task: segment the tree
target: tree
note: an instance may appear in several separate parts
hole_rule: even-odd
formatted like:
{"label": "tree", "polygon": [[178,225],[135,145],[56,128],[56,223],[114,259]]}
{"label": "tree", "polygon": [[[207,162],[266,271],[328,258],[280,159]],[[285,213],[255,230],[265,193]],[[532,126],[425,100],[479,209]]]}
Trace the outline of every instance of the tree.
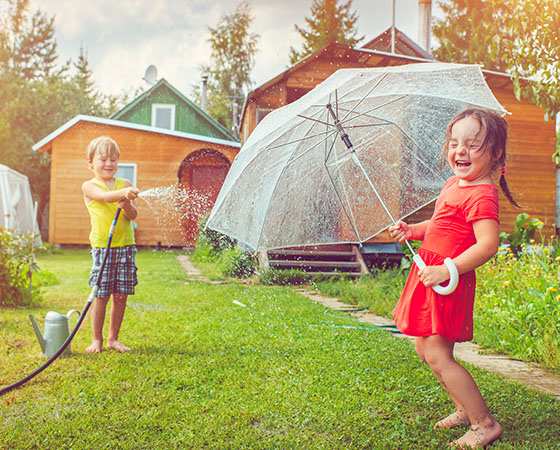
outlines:
{"label": "tree", "polygon": [[490,41],[493,53],[502,56],[512,74],[517,97],[522,96],[542,107],[547,112],[547,116],[555,117],[560,110],[560,26],[560,9],[558,0],[491,0],[492,4],[497,8],[503,9],[504,13],[495,17],[506,32],[493,36]]}
{"label": "tree", "polygon": [[[208,75],[208,113],[228,129],[233,129],[233,112],[239,104],[252,84],[250,73],[254,65],[254,57],[257,50],[259,35],[248,31],[253,19],[250,12],[250,7],[248,1],[242,1],[234,12],[222,17],[216,28],[209,28],[210,36],[209,41],[211,45],[211,65],[202,67],[202,73]],[[200,94],[195,87],[195,96],[199,98]],[[236,134],[238,130],[233,130]]]}
{"label": "tree", "polygon": [[293,64],[299,60],[319,49],[332,42],[340,43],[354,46],[365,37],[357,37],[357,32],[356,28],[357,17],[355,13],[350,11],[352,0],[349,0],[345,3],[338,5],[338,0],[314,0],[311,9],[311,17],[305,19],[308,28],[303,28],[295,24],[295,28],[304,40],[302,51],[298,51],[291,47],[290,50],[290,63]]}
{"label": "tree", "polygon": [[71,61],[57,68],[56,40],[54,34],[54,18],[49,18],[38,10],[29,15],[29,0],[0,0],[0,105],[0,164],[5,164],[28,176],[34,198],[39,201],[39,218],[49,199],[50,179],[50,157],[46,154],[32,151],[32,145],[79,113],[93,114],[106,116],[114,105],[114,99],[96,93],[90,79],[91,73],[88,66],[87,55],[82,51],[75,67],[78,73],[74,76],[70,75]]}
{"label": "tree", "polygon": [[450,0],[437,2],[444,15],[441,19],[435,19],[432,31],[440,46],[433,50],[434,57],[439,61],[460,63],[481,64],[487,69],[504,72],[507,68],[507,64],[504,60],[489,52],[487,40],[489,36],[501,34],[502,32],[496,21],[496,15],[503,13],[503,6],[491,4],[491,0]]}
{"label": "tree", "polygon": [[29,18],[28,14],[29,0],[4,0],[0,8],[1,13],[0,26],[0,63],[2,71],[11,70],[19,73],[26,79],[34,79],[48,77],[54,69],[56,60],[56,42],[54,38],[54,17],[49,19],[39,9]]}

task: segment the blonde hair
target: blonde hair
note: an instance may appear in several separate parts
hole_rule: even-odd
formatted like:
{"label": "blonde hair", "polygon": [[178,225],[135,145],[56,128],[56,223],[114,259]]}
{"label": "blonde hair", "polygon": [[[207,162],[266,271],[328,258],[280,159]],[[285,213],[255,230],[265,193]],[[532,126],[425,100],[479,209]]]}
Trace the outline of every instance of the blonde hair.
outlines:
{"label": "blonde hair", "polygon": [[116,156],[117,160],[120,156],[120,152],[119,148],[117,144],[114,140],[107,136],[99,136],[91,141],[88,146],[86,152],[88,161],[92,161],[95,155],[114,157]]}

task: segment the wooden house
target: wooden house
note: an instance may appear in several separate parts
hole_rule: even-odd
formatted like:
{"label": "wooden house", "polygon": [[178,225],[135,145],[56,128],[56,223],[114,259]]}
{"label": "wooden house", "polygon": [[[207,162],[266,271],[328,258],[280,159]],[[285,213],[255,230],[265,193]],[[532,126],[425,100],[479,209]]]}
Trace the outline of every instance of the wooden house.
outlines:
{"label": "wooden house", "polygon": [[139,214],[136,220],[136,241],[138,245],[155,246],[193,246],[197,235],[199,216],[210,211],[232,162],[241,145],[227,130],[162,79],[151,88],[109,119],[78,115],[34,145],[33,150],[46,152],[51,155],[51,177],[48,242],[62,244],[89,244],[90,221],[81,190],[82,183],[92,177],[86,158],[86,148],[91,140],[101,135],[108,135],[118,143],[121,153],[117,175],[129,179],[142,191],[151,190],[137,201]]}
{"label": "wooden house", "polygon": [[[509,133],[507,169],[507,180],[513,194],[529,215],[541,219],[544,223],[544,232],[546,236],[555,231],[555,167],[550,158],[555,149],[555,126],[552,121],[546,122],[544,110],[523,99],[516,100],[510,77],[506,74],[483,70],[487,82],[497,99],[511,114],[506,116],[509,126]],[[395,49],[405,54],[387,52],[390,29],[360,48],[353,48],[347,45],[331,43],[308,56],[248,94],[242,113],[241,126],[241,140],[245,141],[257,125],[271,110],[281,107],[298,99],[337,70],[343,68],[380,67],[418,63],[431,63],[433,58],[396,29]],[[500,192],[501,218],[501,231],[509,232],[513,231],[514,218],[522,211],[512,207]],[[414,221],[429,218],[433,210],[433,203],[417,213],[409,220]],[[386,233],[382,233],[371,240],[372,243],[392,242]],[[380,249],[376,244],[369,247]]]}

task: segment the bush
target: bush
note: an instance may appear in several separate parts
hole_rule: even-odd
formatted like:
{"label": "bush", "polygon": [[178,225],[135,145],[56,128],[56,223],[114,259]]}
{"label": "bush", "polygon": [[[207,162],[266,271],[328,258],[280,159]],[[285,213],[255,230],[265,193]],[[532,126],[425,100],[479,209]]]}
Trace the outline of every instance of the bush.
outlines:
{"label": "bush", "polygon": [[218,253],[222,252],[222,251],[234,248],[236,244],[235,240],[226,235],[206,227],[206,223],[208,219],[208,215],[203,215],[199,221],[199,229],[200,231],[197,240],[197,245],[209,247],[213,252]]}
{"label": "bush", "polygon": [[222,251],[217,262],[218,268],[222,274],[227,277],[246,278],[254,274],[256,265],[254,256],[250,253],[245,252],[236,246],[235,248],[227,249]]}
{"label": "bush", "polygon": [[510,233],[500,232],[500,243],[506,242],[510,244],[510,248],[514,255],[518,255],[521,250],[523,245],[528,245],[533,240],[536,230],[540,231],[543,227],[543,222],[535,218],[529,219],[529,215],[525,213],[521,213],[516,218],[514,225],[514,232]]}
{"label": "bush", "polygon": [[39,292],[37,287],[31,287],[30,282],[30,273],[38,269],[34,261],[33,242],[37,236],[31,233],[20,234],[16,234],[4,228],[0,227],[0,306],[26,306],[31,305],[39,300]]}

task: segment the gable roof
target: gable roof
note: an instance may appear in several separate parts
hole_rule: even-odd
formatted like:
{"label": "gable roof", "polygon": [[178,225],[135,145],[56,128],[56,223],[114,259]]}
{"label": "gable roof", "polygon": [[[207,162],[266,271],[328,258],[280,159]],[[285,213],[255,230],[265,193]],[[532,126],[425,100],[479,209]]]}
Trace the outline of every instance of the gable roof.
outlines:
{"label": "gable roof", "polygon": [[122,118],[132,111],[144,102],[149,101],[149,100],[155,92],[166,88],[172,92],[175,97],[189,109],[190,109],[220,135],[225,139],[233,141],[239,141],[227,129],[185,96],[165,79],[161,78],[158,82],[121,109],[110,116],[110,119],[126,121]]}
{"label": "gable roof", "polygon": [[242,129],[246,109],[249,102],[267,89],[288,78],[295,72],[317,59],[321,57],[328,57],[349,62],[355,63],[357,67],[363,67],[384,66],[424,62],[433,62],[433,59],[428,59],[421,57],[395,54],[382,51],[363,48],[356,48],[342,43],[331,42],[307,56],[303,58],[273,78],[248,93],[242,109],[240,129]]}
{"label": "gable roof", "polygon": [[119,120],[107,119],[92,116],[82,115],[77,115],[44,138],[32,146],[33,151],[40,150],[62,133],[81,121],[109,125],[124,128],[150,132],[179,137],[187,139],[239,148],[242,146],[239,142],[188,133],[143,125]]}
{"label": "gable roof", "polygon": [[[429,60],[434,60],[433,56],[427,51],[422,48],[405,34],[395,27],[395,54],[399,54],[408,56],[417,57]],[[376,50],[386,52],[391,52],[391,27],[361,47],[363,49]]]}

